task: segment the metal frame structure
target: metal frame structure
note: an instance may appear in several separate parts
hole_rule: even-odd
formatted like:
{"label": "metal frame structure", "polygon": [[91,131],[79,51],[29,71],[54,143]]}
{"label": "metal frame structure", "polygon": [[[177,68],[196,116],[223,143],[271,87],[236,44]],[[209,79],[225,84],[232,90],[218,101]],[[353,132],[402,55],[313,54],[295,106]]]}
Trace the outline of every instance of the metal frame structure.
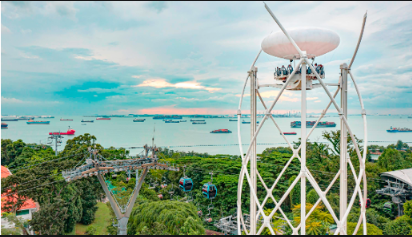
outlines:
{"label": "metal frame structure", "polygon": [[[160,169],[174,171],[179,171],[179,169],[166,163],[159,163],[156,154],[157,148],[154,146],[150,146],[144,145],[145,153],[143,157],[134,159],[120,160],[106,160],[105,158],[98,154],[98,150],[89,148],[90,157],[86,159],[85,164],[72,170],[63,171],[62,174],[64,178],[67,182],[91,176],[97,176],[98,179],[109,201],[118,221],[117,228],[118,226],[118,235],[127,235],[127,224],[133,207],[145,178],[150,169]],[[125,206],[121,206],[117,201],[112,192],[110,192],[105,182],[103,175],[112,172],[130,171],[133,170],[142,170],[142,171],[131,196]],[[151,150],[151,156],[148,155]]]}
{"label": "metal frame structure", "polygon": [[[237,215],[238,235],[244,233],[253,235],[259,234],[267,227],[274,236],[275,232],[271,225],[276,211],[280,213],[294,234],[306,234],[305,228],[307,219],[321,202],[325,205],[338,227],[334,234],[347,234],[347,218],[358,196],[361,203],[360,218],[354,231],[355,235],[363,222],[363,234],[367,235],[366,220],[366,208],[367,186],[365,168],[367,149],[364,149],[362,154],[347,120],[347,92],[348,74],[351,78],[360,102],[364,127],[364,135],[365,147],[367,147],[366,113],[360,93],[353,75],[350,70],[357,53],[363,35],[366,19],[366,13],[363,19],[362,28],[354,54],[349,65],[344,64],[340,65],[341,75],[338,84],[327,84],[331,86],[338,86],[333,96],[308,59],[306,52],[301,50],[266,4],[265,7],[269,13],[299,54],[298,63],[281,88],[280,92],[270,106],[266,105],[259,93],[260,86],[257,80],[257,70],[255,64],[262,50],[258,54],[253,63],[244,84],[237,113],[238,121],[238,131],[239,147],[242,158],[242,166],[238,186]],[[307,101],[306,94],[306,70],[302,70],[301,75],[301,100],[301,144],[297,149],[293,147],[284,134],[272,115],[273,108],[301,65],[303,69],[308,65],[311,69],[328,96],[330,101],[310,131],[306,130],[306,105]],[[322,190],[306,165],[306,148],[307,140],[320,121],[325,115],[332,103],[339,114],[341,125],[341,132],[340,169],[326,190]],[[257,170],[256,139],[262,127],[267,120],[272,120],[285,141],[293,152],[292,156],[279,174],[272,186],[268,187]],[[248,79],[250,79],[250,91],[251,103],[250,107],[251,121],[251,141],[245,156],[242,147],[240,127],[241,110],[243,98]],[[281,208],[282,204],[299,181],[301,181],[301,221],[298,226],[294,227]],[[273,192],[282,176],[296,157],[301,163],[301,172],[289,187],[284,195],[278,200],[274,199]],[[340,216],[337,217],[326,197],[328,193],[339,177],[340,179]],[[245,177],[250,190],[250,228],[248,229],[242,214],[242,189]],[[310,211],[306,215],[306,184],[308,180],[319,196],[319,198]],[[348,132],[353,143],[359,162],[359,173],[357,174],[347,152],[347,138]],[[348,164],[355,181],[355,188],[348,205],[347,172]],[[257,99],[258,97],[266,111],[264,117],[256,129]],[[267,192],[262,203],[257,195],[257,183],[258,178]],[[269,215],[265,214],[263,208],[270,197],[276,206]],[[341,94],[341,106],[335,100],[339,91]],[[257,229],[257,221],[261,222],[261,227]],[[360,188],[363,181],[363,190]],[[263,87],[273,87],[267,85]]]}

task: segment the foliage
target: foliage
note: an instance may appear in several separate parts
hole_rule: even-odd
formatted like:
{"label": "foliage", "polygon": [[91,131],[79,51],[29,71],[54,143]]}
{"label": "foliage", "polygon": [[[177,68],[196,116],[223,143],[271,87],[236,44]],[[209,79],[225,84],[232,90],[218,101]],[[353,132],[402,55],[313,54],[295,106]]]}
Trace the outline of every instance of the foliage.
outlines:
{"label": "foliage", "polygon": [[[381,230],[373,224],[367,223],[367,234],[370,235],[383,235],[382,230]],[[348,235],[352,235],[355,230],[357,223],[352,222],[348,222],[347,225],[347,233]],[[360,225],[359,229],[356,235],[363,235],[363,225]]]}
{"label": "foliage", "polygon": [[[16,215],[12,213],[3,212],[1,217],[7,219],[8,222],[14,224],[15,228],[16,229],[12,230],[2,229],[2,233],[4,235],[8,234],[9,235],[21,235],[21,234],[25,235],[29,235],[30,231],[29,228],[27,228],[29,225],[28,221],[24,219],[16,217]],[[5,232],[3,232],[3,230],[5,230]]]}
{"label": "foliage", "polygon": [[204,228],[200,225],[201,221],[198,216],[195,208],[192,204],[173,201],[164,201],[160,202],[147,202],[137,206],[132,212],[128,225],[128,234],[137,234],[143,231],[148,231],[143,228],[150,228],[157,222],[164,225],[165,227],[162,231],[165,233],[176,235],[182,233],[182,228],[190,217],[194,220],[194,223],[187,223],[183,231],[194,233],[194,232],[204,234],[205,232]]}
{"label": "foliage", "polygon": [[91,225],[87,228],[86,233],[88,235],[95,235],[96,233],[96,227],[95,227],[92,225]]}
{"label": "foliage", "polygon": [[411,221],[409,217],[404,215],[404,216],[399,217],[396,219],[385,224],[384,233],[386,235],[406,235],[410,234],[412,230],[412,226],[410,225]]}

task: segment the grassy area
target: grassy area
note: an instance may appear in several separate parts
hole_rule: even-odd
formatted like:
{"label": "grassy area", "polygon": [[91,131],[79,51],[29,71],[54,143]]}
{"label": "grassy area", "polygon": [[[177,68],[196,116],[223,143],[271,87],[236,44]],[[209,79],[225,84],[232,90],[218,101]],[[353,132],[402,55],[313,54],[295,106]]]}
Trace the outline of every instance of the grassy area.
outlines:
{"label": "grassy area", "polygon": [[97,205],[98,209],[95,215],[95,219],[91,225],[76,224],[74,233],[70,233],[71,235],[75,234],[76,235],[84,235],[88,227],[92,225],[96,228],[96,235],[107,235],[107,231],[106,227],[111,223],[109,210],[105,203],[98,202]]}

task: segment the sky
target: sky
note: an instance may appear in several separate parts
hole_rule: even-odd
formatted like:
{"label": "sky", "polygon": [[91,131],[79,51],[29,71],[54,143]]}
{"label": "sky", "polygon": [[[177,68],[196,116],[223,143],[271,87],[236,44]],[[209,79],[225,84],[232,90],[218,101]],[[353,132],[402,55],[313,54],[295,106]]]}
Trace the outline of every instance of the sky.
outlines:
{"label": "sky", "polygon": [[[260,49],[261,41],[269,34],[280,30],[261,2],[1,2],[1,115],[77,115],[106,114],[236,114],[247,72]],[[316,27],[332,30],[340,36],[340,44],[337,49],[315,60],[325,66],[326,76],[325,82],[336,83],[339,77],[339,65],[350,61],[358,39],[364,13],[368,14],[364,37],[353,66],[352,71],[357,82],[368,114],[412,114],[412,2],[266,2],[287,30],[300,27]],[[272,82],[274,69],[289,62],[263,53],[257,61],[259,83]],[[274,109],[275,113],[300,110],[300,93],[296,91],[286,91]],[[330,101],[323,89],[308,91],[308,111],[316,113],[321,112]],[[352,83],[349,87],[349,113],[360,113],[359,102]],[[267,88],[260,91],[266,104],[271,103],[280,90]],[[247,111],[249,103],[247,95],[242,109]],[[259,105],[258,110],[263,112],[263,107]],[[337,112],[332,107],[329,112]],[[331,92],[335,87],[328,87]]]}

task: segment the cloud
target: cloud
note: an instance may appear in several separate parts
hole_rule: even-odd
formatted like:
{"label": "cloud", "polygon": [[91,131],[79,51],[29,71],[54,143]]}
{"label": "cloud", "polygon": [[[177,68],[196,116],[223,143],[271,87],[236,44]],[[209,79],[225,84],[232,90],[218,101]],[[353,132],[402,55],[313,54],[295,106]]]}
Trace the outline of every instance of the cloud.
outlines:
{"label": "cloud", "polygon": [[148,8],[149,8],[153,9],[157,11],[157,13],[161,13],[163,10],[167,8],[167,3],[164,1],[153,1],[147,4]]}
{"label": "cloud", "polygon": [[183,115],[190,114],[235,114],[237,110],[233,109],[228,109],[206,108],[175,108],[175,104],[170,106],[162,107],[149,108],[134,110],[136,109],[122,109],[117,111],[122,114],[127,113],[149,114],[179,114]]}
{"label": "cloud", "polygon": [[5,27],[7,26],[1,25],[1,33],[3,34],[7,34],[12,32],[8,29],[10,28]]}
{"label": "cloud", "polygon": [[157,78],[153,79],[149,79],[142,82],[141,84],[133,86],[131,87],[144,87],[165,88],[170,88],[187,89],[206,90],[212,93],[216,91],[218,91],[222,89],[220,88],[215,88],[207,87],[200,85],[200,83],[193,81],[181,82],[173,84],[166,81],[166,79],[160,78]]}
{"label": "cloud", "polygon": [[1,102],[4,103],[14,104],[15,103],[24,103],[23,101],[15,98],[6,98],[2,96],[1,98]]}

